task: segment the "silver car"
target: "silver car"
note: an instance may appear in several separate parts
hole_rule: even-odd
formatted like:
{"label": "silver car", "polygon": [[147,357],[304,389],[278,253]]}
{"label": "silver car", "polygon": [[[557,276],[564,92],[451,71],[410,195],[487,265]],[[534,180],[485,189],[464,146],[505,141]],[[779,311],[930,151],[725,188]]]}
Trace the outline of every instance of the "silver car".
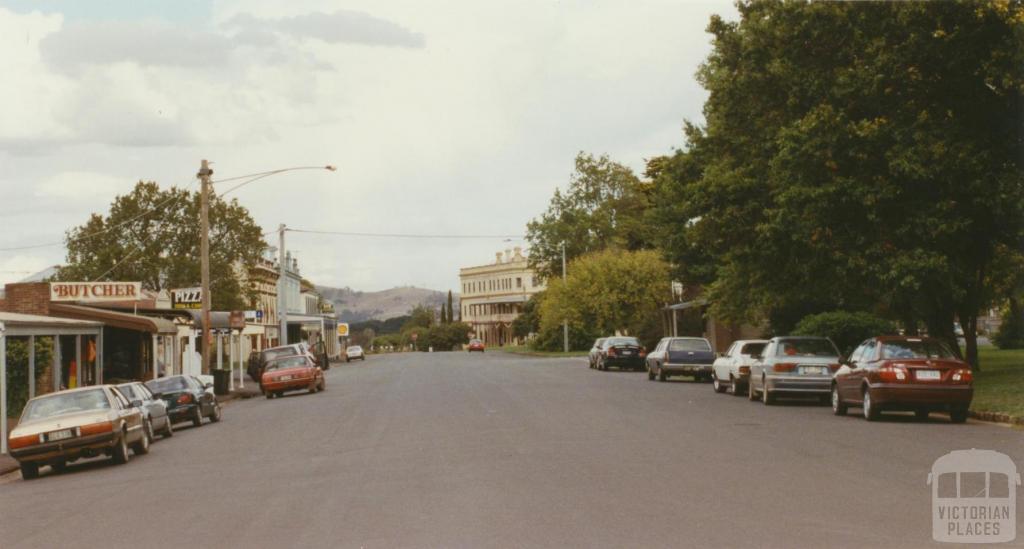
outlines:
{"label": "silver car", "polygon": [[155,433],[159,432],[164,439],[173,435],[173,425],[167,413],[167,402],[157,397],[141,382],[131,382],[116,386],[132,404],[137,405],[143,412],[145,418],[149,420],[147,428],[151,430],[148,434],[151,440],[155,437]]}
{"label": "silver car", "polygon": [[761,353],[753,355],[754,360],[748,384],[748,397],[752,400],[760,399],[766,405],[773,404],[779,395],[796,396],[800,395],[815,396],[825,403],[830,402],[832,375],[839,367],[840,355],[832,340],[822,337],[798,336],[772,337]]}

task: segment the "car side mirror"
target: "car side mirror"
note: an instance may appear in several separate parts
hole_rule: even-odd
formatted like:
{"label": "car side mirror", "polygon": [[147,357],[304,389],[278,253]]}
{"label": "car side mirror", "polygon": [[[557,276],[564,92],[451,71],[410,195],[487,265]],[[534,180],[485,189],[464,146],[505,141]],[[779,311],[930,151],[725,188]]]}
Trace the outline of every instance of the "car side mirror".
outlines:
{"label": "car side mirror", "polygon": [[134,400],[130,402],[130,406],[134,408],[140,408],[144,405],[143,404],[141,400]]}

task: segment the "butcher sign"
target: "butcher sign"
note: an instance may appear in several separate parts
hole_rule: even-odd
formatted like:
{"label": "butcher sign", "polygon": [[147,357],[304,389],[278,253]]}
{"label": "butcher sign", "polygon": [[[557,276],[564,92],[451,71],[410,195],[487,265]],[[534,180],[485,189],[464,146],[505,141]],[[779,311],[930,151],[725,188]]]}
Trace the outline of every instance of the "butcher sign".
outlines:
{"label": "butcher sign", "polygon": [[60,302],[98,302],[121,301],[133,301],[141,298],[141,282],[50,282],[51,301]]}

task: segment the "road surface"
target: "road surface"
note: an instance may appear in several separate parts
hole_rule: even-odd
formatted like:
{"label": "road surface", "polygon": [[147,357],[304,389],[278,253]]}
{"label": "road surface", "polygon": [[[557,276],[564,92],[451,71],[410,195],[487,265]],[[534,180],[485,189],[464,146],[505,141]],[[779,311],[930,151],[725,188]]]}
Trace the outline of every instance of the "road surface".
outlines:
{"label": "road surface", "polygon": [[871,424],[858,417],[836,418],[825,405],[797,403],[768,407],[740,397],[714,394],[708,383],[648,381],[645,374],[588,370],[585,359],[543,359],[489,352],[485,354],[447,353],[372,356],[364,363],[341,364],[327,372],[328,392],[269,400],[259,398],[226,404],[222,423],[178,430],[173,439],[156,441],[150,453],[120,467],[97,461],[72,467],[68,473],[26,482],[16,473],[0,479],[0,547],[699,547],[722,546],[799,547],[918,547],[931,544],[931,500],[926,478],[933,460],[954,449],[981,448],[1002,451],[1024,466],[1024,431],[972,422],[956,426],[936,417],[924,424],[902,416]]}

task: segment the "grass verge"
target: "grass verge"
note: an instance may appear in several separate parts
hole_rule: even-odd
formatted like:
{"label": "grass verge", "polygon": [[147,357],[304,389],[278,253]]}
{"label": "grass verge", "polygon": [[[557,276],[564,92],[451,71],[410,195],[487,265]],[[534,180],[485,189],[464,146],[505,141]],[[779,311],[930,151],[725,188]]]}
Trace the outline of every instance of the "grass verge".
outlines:
{"label": "grass verge", "polygon": [[567,353],[558,351],[559,352],[542,351],[534,350],[527,346],[504,346],[493,349],[504,352],[523,355],[543,357],[585,357],[589,355],[588,351],[571,351]]}
{"label": "grass verge", "polygon": [[1024,420],[1024,350],[1002,350],[992,346],[979,347],[981,371],[975,374],[974,383],[974,396],[971,408],[972,412],[983,413],[1004,414],[1019,422]]}

